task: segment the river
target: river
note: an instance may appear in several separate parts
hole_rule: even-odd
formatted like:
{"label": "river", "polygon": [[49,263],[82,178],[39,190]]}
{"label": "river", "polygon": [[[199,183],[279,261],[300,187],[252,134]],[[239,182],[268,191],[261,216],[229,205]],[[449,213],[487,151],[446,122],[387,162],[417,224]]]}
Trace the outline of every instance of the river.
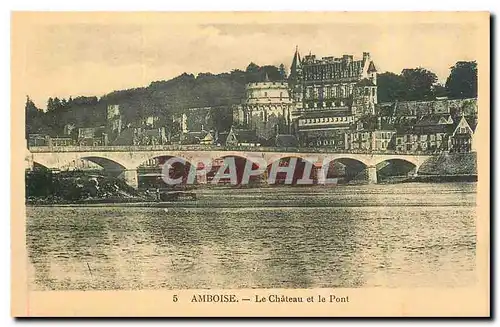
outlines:
{"label": "river", "polygon": [[320,187],[282,187],[254,189],[198,190],[195,203],[177,203],[161,207],[142,207],[130,205],[102,206],[31,206],[27,208],[27,244],[29,259],[28,277],[31,290],[104,290],[246,288],[325,288],[348,287],[446,287],[469,286],[475,284],[476,212],[476,183],[407,183],[386,185],[363,185]]}

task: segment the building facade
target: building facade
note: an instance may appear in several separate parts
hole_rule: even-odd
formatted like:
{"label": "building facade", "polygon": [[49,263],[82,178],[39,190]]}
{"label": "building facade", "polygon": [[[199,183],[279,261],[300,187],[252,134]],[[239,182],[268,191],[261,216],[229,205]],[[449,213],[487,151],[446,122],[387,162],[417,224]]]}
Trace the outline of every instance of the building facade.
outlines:
{"label": "building facade", "polygon": [[465,116],[461,116],[450,134],[450,152],[463,153],[471,152],[476,150],[476,146],[475,142],[476,140],[475,135],[477,123],[475,120],[471,119],[467,120]]}
{"label": "building facade", "polygon": [[396,131],[394,130],[381,130],[383,129],[371,130],[363,129],[349,132],[345,134],[346,140],[345,139],[346,150],[357,151],[381,151],[381,152],[394,149],[394,143]]}
{"label": "building facade", "polygon": [[[349,128],[357,119],[366,115],[374,115],[377,102],[377,70],[368,52],[364,52],[362,58],[356,59],[351,55],[344,55],[338,58],[332,57],[317,58],[310,54],[301,59],[299,52],[296,50],[292,62],[289,84],[292,99],[297,103],[292,116],[297,122],[297,133],[301,144],[305,145],[314,144],[334,145],[343,148],[345,147],[345,134]],[[311,124],[316,124],[313,129]]]}

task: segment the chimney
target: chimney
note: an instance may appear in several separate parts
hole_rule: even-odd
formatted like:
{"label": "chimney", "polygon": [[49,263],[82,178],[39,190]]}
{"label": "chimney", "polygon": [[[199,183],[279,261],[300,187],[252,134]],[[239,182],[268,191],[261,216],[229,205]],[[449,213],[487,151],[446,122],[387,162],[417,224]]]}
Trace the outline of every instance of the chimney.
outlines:
{"label": "chimney", "polygon": [[368,52],[363,52],[363,60],[364,62],[369,60],[370,58],[370,53]]}
{"label": "chimney", "polygon": [[344,63],[348,63],[352,62],[353,56],[351,55],[344,55],[343,54],[342,59]]}

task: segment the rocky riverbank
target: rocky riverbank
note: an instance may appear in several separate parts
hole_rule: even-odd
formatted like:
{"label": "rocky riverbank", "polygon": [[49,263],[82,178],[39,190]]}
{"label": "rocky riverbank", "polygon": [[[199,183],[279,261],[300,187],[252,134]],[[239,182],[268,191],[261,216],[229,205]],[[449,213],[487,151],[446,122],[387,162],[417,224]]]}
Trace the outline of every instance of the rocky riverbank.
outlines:
{"label": "rocky riverbank", "polygon": [[473,153],[444,153],[431,158],[422,165],[418,172],[418,176],[414,179],[417,181],[427,181],[431,182],[450,181],[456,182],[457,181],[477,181],[477,155],[474,151]]}
{"label": "rocky riverbank", "polygon": [[26,200],[27,204],[59,204],[82,203],[94,203],[98,202],[105,203],[146,201],[155,199],[152,196],[142,193],[127,185],[121,179],[96,174],[81,172],[63,173],[53,174],[48,171],[34,171],[26,174]]}

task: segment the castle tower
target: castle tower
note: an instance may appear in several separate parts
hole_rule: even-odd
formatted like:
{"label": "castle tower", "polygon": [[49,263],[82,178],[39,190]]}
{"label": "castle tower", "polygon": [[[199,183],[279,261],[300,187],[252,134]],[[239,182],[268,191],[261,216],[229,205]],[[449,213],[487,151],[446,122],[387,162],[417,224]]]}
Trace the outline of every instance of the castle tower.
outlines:
{"label": "castle tower", "polygon": [[298,50],[298,46],[296,46],[296,50],[293,57],[291,66],[290,70],[289,81],[289,86],[291,99],[295,104],[295,110],[292,111],[292,117],[302,110],[303,88],[302,61]]}

